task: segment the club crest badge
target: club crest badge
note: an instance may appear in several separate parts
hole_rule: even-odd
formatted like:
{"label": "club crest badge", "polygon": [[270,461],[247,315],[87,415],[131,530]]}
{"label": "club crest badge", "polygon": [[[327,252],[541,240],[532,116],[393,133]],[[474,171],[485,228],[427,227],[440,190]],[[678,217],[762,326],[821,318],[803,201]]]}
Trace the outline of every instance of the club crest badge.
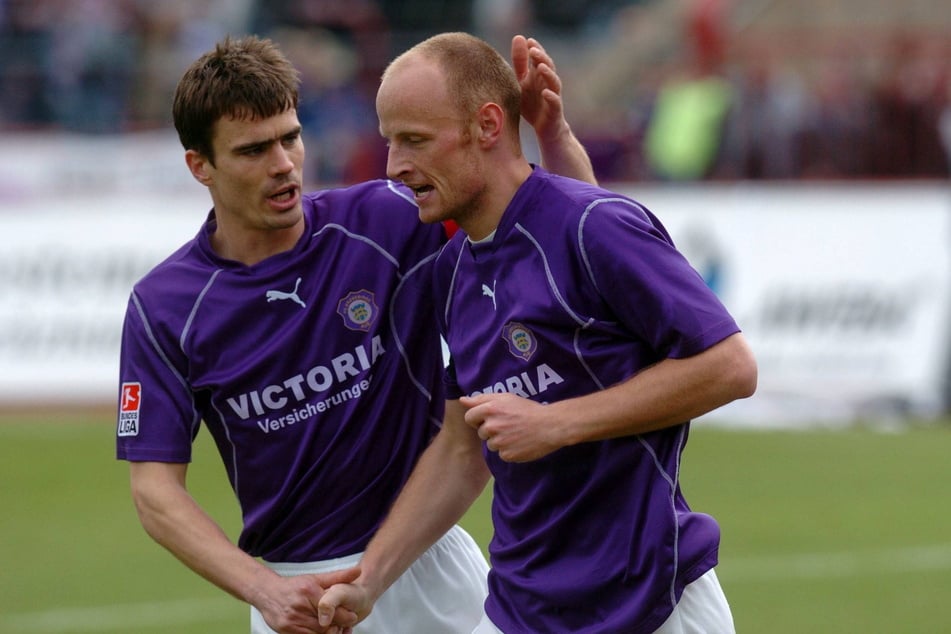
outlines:
{"label": "club crest badge", "polygon": [[365,290],[360,290],[349,293],[338,302],[337,313],[342,316],[345,326],[352,330],[368,332],[377,319],[379,310],[372,292]]}
{"label": "club crest badge", "polygon": [[503,327],[502,338],[507,344],[512,355],[527,361],[532,357],[537,348],[537,341],[533,333],[525,326],[517,322],[510,322]]}

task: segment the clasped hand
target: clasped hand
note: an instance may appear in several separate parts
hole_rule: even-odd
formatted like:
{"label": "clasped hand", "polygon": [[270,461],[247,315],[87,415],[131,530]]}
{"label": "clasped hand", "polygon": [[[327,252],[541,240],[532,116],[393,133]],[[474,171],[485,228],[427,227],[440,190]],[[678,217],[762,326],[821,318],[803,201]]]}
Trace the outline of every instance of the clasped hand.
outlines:
{"label": "clasped hand", "polygon": [[360,619],[357,614],[342,606],[336,609],[330,609],[328,618],[324,619],[319,605],[329,590],[337,584],[347,584],[358,577],[360,570],[355,567],[348,569],[320,574],[305,574],[286,577],[277,577],[273,582],[269,582],[254,603],[269,627],[280,634],[351,634],[352,628]]}
{"label": "clasped hand", "polygon": [[490,451],[496,452],[501,459],[507,462],[526,462],[539,459],[560,448],[562,444],[557,437],[557,427],[552,420],[552,411],[548,406],[508,393],[493,393],[461,398],[460,402],[466,407],[465,422],[475,429]]}

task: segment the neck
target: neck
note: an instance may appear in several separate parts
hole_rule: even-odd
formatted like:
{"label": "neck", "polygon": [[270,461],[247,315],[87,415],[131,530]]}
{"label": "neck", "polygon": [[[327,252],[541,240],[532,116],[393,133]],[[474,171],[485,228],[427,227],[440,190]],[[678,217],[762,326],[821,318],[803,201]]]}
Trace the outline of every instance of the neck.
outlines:
{"label": "neck", "polygon": [[519,158],[518,160],[494,170],[489,181],[491,183],[478,210],[465,219],[459,219],[459,226],[472,240],[476,241],[484,239],[496,229],[511,201],[519,189],[532,173],[532,167],[525,159]]}
{"label": "neck", "polygon": [[214,251],[223,258],[239,262],[247,266],[252,266],[272,256],[288,251],[294,247],[304,232],[304,224],[302,220],[291,227],[279,228],[229,230],[227,226],[218,225],[210,237],[210,242]]}

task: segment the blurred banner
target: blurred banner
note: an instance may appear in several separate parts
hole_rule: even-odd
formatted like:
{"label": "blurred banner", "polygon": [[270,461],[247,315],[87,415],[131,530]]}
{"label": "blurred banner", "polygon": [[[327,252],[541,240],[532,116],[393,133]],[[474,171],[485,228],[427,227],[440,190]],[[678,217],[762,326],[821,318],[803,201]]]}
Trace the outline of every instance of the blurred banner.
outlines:
{"label": "blurred banner", "polygon": [[[847,424],[858,420],[937,416],[947,409],[951,309],[951,189],[937,183],[627,185],[610,186],[644,203],[662,219],[679,247],[733,313],[754,348],[761,369],[758,394],[707,416],[712,421],[762,427]],[[191,179],[174,134],[111,137],[1,137],[0,167],[0,407],[111,405],[116,397],[118,343],[128,296],[134,281],[196,233],[211,203],[207,191]]]}
{"label": "blurred banner", "polygon": [[174,133],[149,133],[138,135],[106,136],[24,134],[0,136],[0,267],[0,407],[16,408],[108,405],[116,401],[118,373],[117,356],[122,320],[133,282],[195,234],[211,203],[208,191],[193,180],[184,163],[184,153]]}
{"label": "blurred banner", "polygon": [[951,190],[946,184],[798,183],[786,185],[771,184],[703,185],[657,188],[622,187],[623,191],[648,206],[661,217],[678,246],[733,313],[755,351],[760,369],[757,395],[721,409],[708,417],[736,424],[761,426],[835,425],[864,420],[893,420],[911,417],[934,418],[948,409],[951,313]]}

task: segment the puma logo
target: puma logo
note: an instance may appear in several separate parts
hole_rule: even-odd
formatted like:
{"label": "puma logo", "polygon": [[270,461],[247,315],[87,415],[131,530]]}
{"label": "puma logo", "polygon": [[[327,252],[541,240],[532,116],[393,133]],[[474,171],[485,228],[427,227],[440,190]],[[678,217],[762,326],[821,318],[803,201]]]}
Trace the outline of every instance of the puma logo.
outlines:
{"label": "puma logo", "polygon": [[270,302],[280,300],[290,300],[300,305],[301,307],[306,308],[306,305],[297,294],[299,286],[302,278],[298,277],[295,284],[294,290],[291,292],[285,292],[277,290],[268,290],[266,293],[267,301]]}
{"label": "puma logo", "polygon": [[482,292],[483,296],[487,296],[492,299],[493,307],[496,311],[497,310],[495,290],[497,280],[494,280],[491,289],[487,284],[482,284]]}

